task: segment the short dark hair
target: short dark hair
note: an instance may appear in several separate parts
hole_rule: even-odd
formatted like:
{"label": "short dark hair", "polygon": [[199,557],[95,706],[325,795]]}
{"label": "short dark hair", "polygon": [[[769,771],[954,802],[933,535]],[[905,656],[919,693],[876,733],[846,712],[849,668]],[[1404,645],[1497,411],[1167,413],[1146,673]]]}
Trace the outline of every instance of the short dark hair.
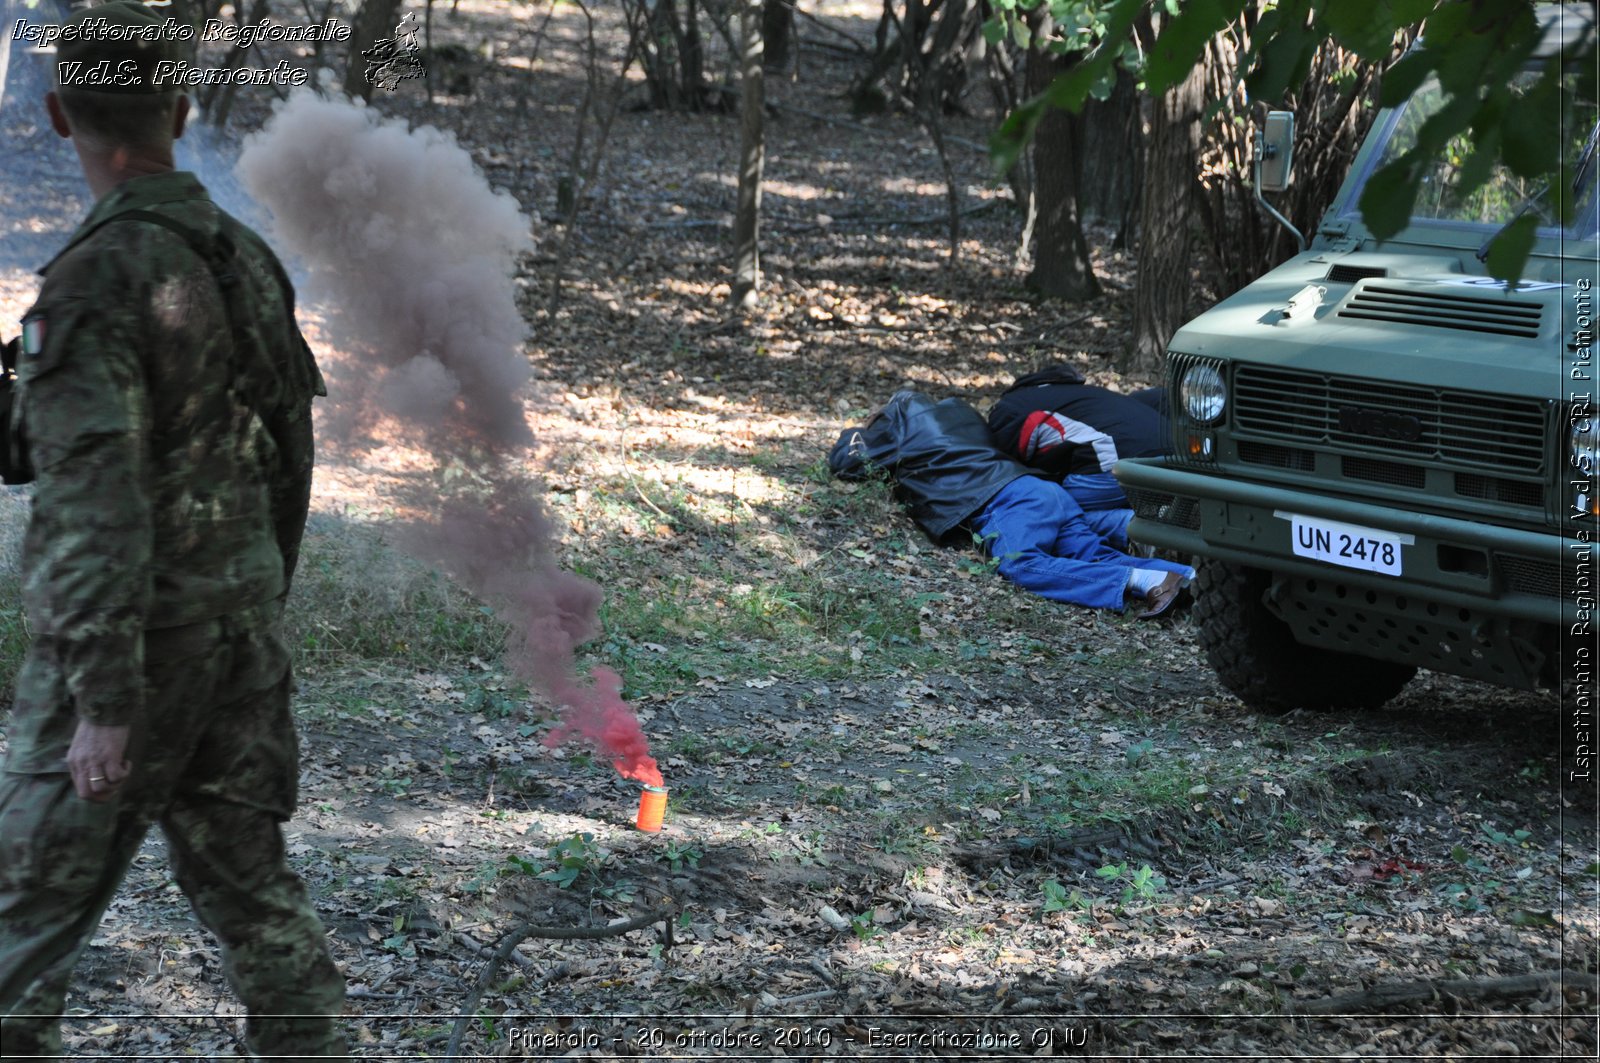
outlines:
{"label": "short dark hair", "polygon": [[111,146],[146,148],[169,146],[173,138],[173,121],[178,99],[184,94],[178,89],[157,93],[133,94],[102,92],[67,86],[58,86],[55,90],[72,129]]}

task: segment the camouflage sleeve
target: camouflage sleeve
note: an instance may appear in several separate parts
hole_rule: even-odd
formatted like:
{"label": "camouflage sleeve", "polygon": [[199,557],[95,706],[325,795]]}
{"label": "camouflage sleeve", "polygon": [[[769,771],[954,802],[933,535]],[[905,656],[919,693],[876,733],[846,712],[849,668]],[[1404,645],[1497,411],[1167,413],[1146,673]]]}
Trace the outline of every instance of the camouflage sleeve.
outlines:
{"label": "camouflage sleeve", "polygon": [[268,294],[254,309],[253,321],[263,342],[262,353],[274,363],[266,371],[279,384],[273,390],[280,397],[275,407],[261,412],[280,454],[269,488],[275,539],[284,563],[284,596],[289,592],[309,511],[314,461],[312,398],[327,395],[325,383],[314,356],[296,323],[296,297],[293,284],[276,253],[252,230],[240,224],[231,234],[273,277]]}
{"label": "camouflage sleeve", "polygon": [[326,391],[313,356],[298,331],[294,329],[298,349],[291,357],[298,361],[286,375],[290,383],[273,432],[280,449],[280,467],[272,482],[271,497],[275,536],[284,561],[284,586],[287,595],[297,565],[300,546],[309,511],[314,463],[314,446],[311,404],[314,395],[325,395]]}
{"label": "camouflage sleeve", "polygon": [[[100,724],[125,724],[138,715],[143,705],[143,628],[151,597],[152,528],[148,455],[148,393],[139,354],[137,306],[76,297],[49,298],[49,283],[30,318],[38,341],[25,345],[19,368],[19,401],[36,476],[33,519],[40,527],[30,530],[29,597],[43,604],[51,638],[80,718]],[[101,284],[67,290],[113,292],[129,289]]]}

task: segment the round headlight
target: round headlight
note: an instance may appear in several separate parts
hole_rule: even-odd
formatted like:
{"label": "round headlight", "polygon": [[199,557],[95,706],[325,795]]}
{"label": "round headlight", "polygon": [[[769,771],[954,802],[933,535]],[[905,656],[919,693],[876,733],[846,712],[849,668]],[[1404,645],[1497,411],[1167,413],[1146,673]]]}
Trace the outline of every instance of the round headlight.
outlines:
{"label": "round headlight", "polygon": [[1591,476],[1600,470],[1600,422],[1593,416],[1577,417],[1573,422],[1570,434],[1570,451],[1569,458],[1571,465],[1585,476]]}
{"label": "round headlight", "polygon": [[1213,424],[1221,419],[1226,405],[1226,391],[1221,373],[1214,365],[1200,364],[1188,368],[1181,378],[1179,388],[1182,407],[1190,419],[1202,424]]}

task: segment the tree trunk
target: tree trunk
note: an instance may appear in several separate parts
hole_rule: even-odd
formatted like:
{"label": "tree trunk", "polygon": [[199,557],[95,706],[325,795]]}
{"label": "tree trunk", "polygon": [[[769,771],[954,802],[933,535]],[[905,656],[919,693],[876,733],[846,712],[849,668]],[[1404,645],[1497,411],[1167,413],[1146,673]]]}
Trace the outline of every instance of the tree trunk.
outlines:
{"label": "tree trunk", "polygon": [[763,30],[764,66],[769,70],[780,71],[792,64],[794,57],[795,0],[763,0]]}
{"label": "tree trunk", "polygon": [[346,95],[370,102],[373,85],[366,75],[366,61],[362,53],[378,41],[392,37],[399,20],[400,0],[364,0],[354,20],[350,49],[343,87]]}
{"label": "tree trunk", "polygon": [[763,55],[763,0],[740,0],[741,58],[741,144],[734,232],[735,260],[731,299],[738,306],[747,307],[755,305],[760,282],[759,233],[762,177],[764,165],[764,129],[765,109]]}
{"label": "tree trunk", "polygon": [[1142,181],[1143,151],[1142,118],[1137,80],[1131,72],[1119,68],[1112,94],[1105,101],[1091,98],[1085,102],[1083,117],[1083,143],[1094,147],[1084,153],[1081,172],[1080,203],[1083,220],[1115,226],[1120,243],[1133,227]]}
{"label": "tree trunk", "polygon": [[[1039,124],[1032,143],[1035,244],[1034,268],[1026,280],[1028,287],[1046,296],[1078,301],[1096,297],[1101,290],[1093,272],[1079,209],[1079,192],[1083,152],[1083,116],[1050,107]],[[1025,95],[1030,97],[1042,92],[1069,63],[1037,47],[1026,56]]]}
{"label": "tree trunk", "polygon": [[1171,335],[1187,320],[1191,293],[1191,253],[1206,66],[1199,62],[1184,80],[1153,102],[1141,208],[1138,268],[1133,311],[1133,337],[1127,364],[1128,371],[1152,375],[1159,373]]}
{"label": "tree trunk", "polygon": [[704,73],[705,60],[703,40],[700,33],[698,0],[687,0],[680,41],[679,54],[681,81],[681,96],[687,109],[693,111],[700,111],[706,99],[706,85]]}

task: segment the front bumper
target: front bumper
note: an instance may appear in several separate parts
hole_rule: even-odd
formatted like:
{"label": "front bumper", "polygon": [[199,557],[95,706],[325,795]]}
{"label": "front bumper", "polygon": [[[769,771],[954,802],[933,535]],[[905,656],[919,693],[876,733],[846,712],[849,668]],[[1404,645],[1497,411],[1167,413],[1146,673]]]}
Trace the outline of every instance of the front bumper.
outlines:
{"label": "front bumper", "polygon": [[[1300,642],[1399,661],[1515,686],[1529,686],[1548,672],[1563,635],[1590,630],[1595,604],[1592,546],[1577,539],[1380,506],[1205,473],[1157,459],[1123,459],[1115,468],[1135,510],[1129,538],[1168,550],[1264,569],[1276,576],[1267,604],[1292,627]],[[1402,577],[1353,569],[1294,554],[1288,514],[1346,522],[1413,537],[1403,549]]]}
{"label": "front bumper", "polygon": [[[1443,605],[1487,609],[1508,617],[1542,623],[1570,625],[1594,605],[1592,598],[1579,592],[1579,565],[1591,546],[1576,539],[1379,506],[1217,476],[1170,465],[1159,459],[1123,459],[1115,469],[1136,510],[1129,537],[1158,547],[1306,577],[1331,576],[1353,585],[1389,592],[1410,588]],[[1294,555],[1286,513],[1329,519],[1411,535],[1416,541],[1405,548],[1403,577],[1354,570]]]}

